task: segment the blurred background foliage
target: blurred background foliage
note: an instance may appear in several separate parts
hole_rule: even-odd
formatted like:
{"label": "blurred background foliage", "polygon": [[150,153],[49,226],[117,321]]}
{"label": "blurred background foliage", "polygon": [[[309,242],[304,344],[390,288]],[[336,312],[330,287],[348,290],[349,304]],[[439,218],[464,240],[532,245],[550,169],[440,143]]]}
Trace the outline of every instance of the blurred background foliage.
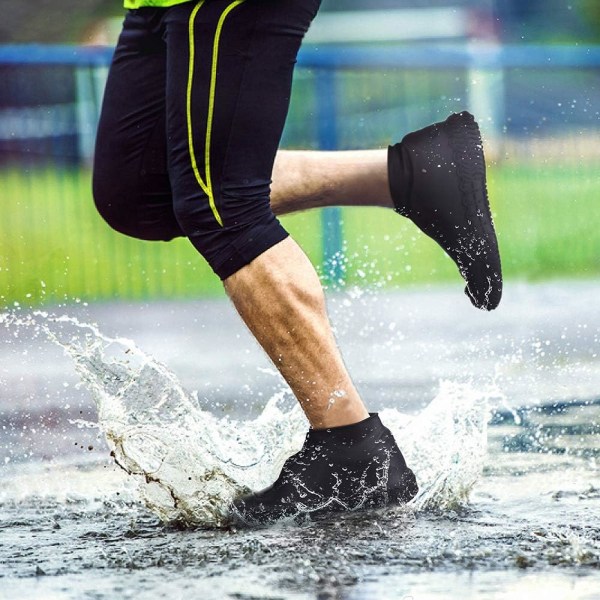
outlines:
{"label": "blurred background foliage", "polygon": [[[297,70],[291,109],[283,140],[284,148],[348,148],[385,147],[410,131],[445,118],[451,112],[471,108],[479,118],[486,137],[490,189],[506,277],[533,280],[560,277],[600,278],[600,107],[600,60],[589,62],[594,43],[600,41],[600,0],[408,0],[323,0],[324,11],[422,9],[453,6],[469,23],[452,43],[469,51],[465,65],[449,67],[442,62],[429,68],[394,65],[330,70],[303,65]],[[20,63],[0,60],[0,196],[3,206],[0,222],[0,305],[49,303],[75,300],[180,298],[223,293],[221,284],[186,239],[165,244],[142,242],[114,233],[96,213],[91,196],[90,175],[95,126],[108,65]],[[284,218],[284,223],[306,250],[328,284],[337,284],[340,275],[346,285],[395,286],[462,282],[452,262],[408,221],[379,209],[343,209],[327,221],[319,210]],[[5,10],[0,25],[0,43],[114,43],[123,11],[117,0],[43,0],[33,3],[3,0]],[[549,52],[569,53],[571,64],[561,67],[539,54],[537,67],[513,65],[480,69],[469,63],[483,40],[495,52],[503,43],[517,46],[519,60],[531,61],[531,43],[546,44]],[[438,41],[427,38],[428,21],[425,13],[420,17],[423,40],[389,42],[384,49],[416,50],[429,57],[441,49]],[[324,260],[331,228],[340,219],[343,253]],[[21,57],[28,58],[32,48],[23,47]]]}
{"label": "blurred background foliage", "polygon": [[[518,42],[573,42],[586,43],[600,40],[600,2],[596,0],[453,0],[449,2],[445,0],[323,0],[322,11],[351,10],[369,10],[445,6],[449,5],[492,11],[496,19],[499,33],[503,41]],[[37,0],[33,3],[21,0],[2,0],[3,14],[0,23],[0,43],[20,43],[33,42],[48,43],[71,42],[83,43],[89,40],[99,22],[108,17],[118,17],[124,12],[118,0]]]}

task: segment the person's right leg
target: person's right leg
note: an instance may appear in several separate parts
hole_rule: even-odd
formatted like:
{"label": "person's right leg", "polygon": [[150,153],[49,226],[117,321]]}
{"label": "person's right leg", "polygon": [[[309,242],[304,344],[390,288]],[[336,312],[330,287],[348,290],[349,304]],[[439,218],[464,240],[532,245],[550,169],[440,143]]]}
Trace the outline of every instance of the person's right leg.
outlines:
{"label": "person's right leg", "polygon": [[[304,447],[306,463],[291,462],[287,465],[295,473],[292,499],[281,480],[266,493],[241,499],[236,507],[246,521],[263,522],[290,515],[289,511],[312,512],[334,497],[341,502],[338,508],[352,509],[411,499],[417,491],[414,475],[407,467],[392,437],[374,416],[370,418],[343,364],[326,313],[322,288],[312,265],[274,217],[269,200],[271,172],[288,107],[293,67],[300,42],[319,4],[319,0],[246,0],[201,2],[169,8],[166,21],[167,61],[167,119],[169,170],[173,190],[175,214],[183,231],[220,278],[245,323],[287,381],[310,421],[313,431],[323,432],[318,441],[309,436]],[[352,435],[353,459],[347,460],[346,427],[356,432]],[[305,503],[306,491],[314,482],[309,503]],[[311,475],[328,472],[326,480]],[[335,483],[344,482],[343,493]]]}
{"label": "person's right leg", "polygon": [[248,327],[286,379],[313,427],[332,427],[356,422],[369,416],[345,368],[329,325],[321,284],[309,260],[274,217],[269,200],[271,172],[289,102],[292,70],[300,42],[319,4],[319,0],[249,0],[231,3],[216,0],[212,2],[185,3],[168,10],[165,18],[167,50],[167,113],[169,170],[173,190],[175,214],[183,231],[224,283],[226,289]]}

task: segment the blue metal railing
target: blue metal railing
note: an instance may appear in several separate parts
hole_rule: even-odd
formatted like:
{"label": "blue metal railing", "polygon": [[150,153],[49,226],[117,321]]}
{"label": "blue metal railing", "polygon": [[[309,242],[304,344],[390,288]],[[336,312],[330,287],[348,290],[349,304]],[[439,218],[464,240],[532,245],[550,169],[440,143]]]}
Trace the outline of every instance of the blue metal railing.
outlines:
{"label": "blue metal railing", "polygon": [[[303,47],[297,63],[300,67],[325,69],[394,67],[399,69],[424,68],[538,68],[589,68],[600,67],[600,46],[494,45],[472,43],[468,45],[404,46],[341,46]],[[92,66],[104,66],[108,64],[114,49],[106,47],[86,47],[63,45],[52,46],[29,44],[0,46],[0,65],[17,64]]]}
{"label": "blue metal railing", "polygon": [[[329,69],[325,70],[321,69],[316,76],[316,94],[319,99],[317,106],[317,127],[318,147],[322,150],[334,150],[339,147],[337,125],[337,92],[334,71]],[[339,207],[323,209],[321,226],[323,241],[323,261],[329,281],[338,282],[343,280],[343,273],[341,257],[343,242],[341,211]]]}
{"label": "blue metal railing", "polygon": [[[298,66],[313,71],[314,76],[316,127],[316,144],[322,150],[332,150],[341,147],[338,107],[338,78],[335,71],[364,69],[423,70],[448,70],[455,69],[499,72],[509,69],[600,69],[600,46],[556,46],[520,45],[504,46],[472,43],[467,44],[392,46],[354,46],[326,45],[318,47],[305,46],[300,52]],[[28,45],[0,45],[0,66],[41,65],[69,66],[79,69],[106,68],[112,59],[113,49],[108,47],[95,47]],[[329,280],[335,282],[344,279],[340,257],[342,245],[342,228],[339,209],[325,209],[323,213],[322,229],[324,262]]]}

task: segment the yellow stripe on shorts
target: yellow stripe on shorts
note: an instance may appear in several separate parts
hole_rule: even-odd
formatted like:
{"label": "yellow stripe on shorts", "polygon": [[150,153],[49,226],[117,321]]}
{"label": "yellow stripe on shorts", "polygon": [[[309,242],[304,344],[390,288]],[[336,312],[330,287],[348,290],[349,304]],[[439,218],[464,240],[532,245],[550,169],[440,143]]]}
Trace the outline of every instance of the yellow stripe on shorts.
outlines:
{"label": "yellow stripe on shorts", "polygon": [[213,43],[213,47],[209,94],[209,100],[206,131],[205,148],[205,181],[202,177],[198,168],[194,147],[193,138],[192,115],[191,105],[195,59],[194,24],[196,16],[201,7],[205,4],[205,0],[200,0],[190,15],[188,27],[189,43],[189,60],[188,81],[186,99],[187,127],[188,131],[188,145],[192,168],[196,179],[200,187],[208,197],[212,212],[219,225],[223,226],[222,219],[215,204],[210,167],[210,151],[216,92],[217,70],[220,39],[225,20],[231,11],[246,0],[235,0],[225,8],[218,22]]}

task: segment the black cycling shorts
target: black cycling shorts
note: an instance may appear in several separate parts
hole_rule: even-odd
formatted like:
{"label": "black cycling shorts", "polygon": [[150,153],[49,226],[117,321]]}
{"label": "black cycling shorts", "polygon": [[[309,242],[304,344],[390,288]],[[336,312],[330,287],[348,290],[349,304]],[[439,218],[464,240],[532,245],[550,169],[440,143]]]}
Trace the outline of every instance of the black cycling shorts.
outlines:
{"label": "black cycling shorts", "polygon": [[93,180],[94,198],[99,212],[115,230],[144,240],[167,240],[186,235],[223,280],[289,235],[271,212],[269,196],[272,170],[289,105],[293,70],[301,41],[319,7],[320,0],[200,0],[163,8],[141,8],[127,13],[107,81],[97,138]]}

